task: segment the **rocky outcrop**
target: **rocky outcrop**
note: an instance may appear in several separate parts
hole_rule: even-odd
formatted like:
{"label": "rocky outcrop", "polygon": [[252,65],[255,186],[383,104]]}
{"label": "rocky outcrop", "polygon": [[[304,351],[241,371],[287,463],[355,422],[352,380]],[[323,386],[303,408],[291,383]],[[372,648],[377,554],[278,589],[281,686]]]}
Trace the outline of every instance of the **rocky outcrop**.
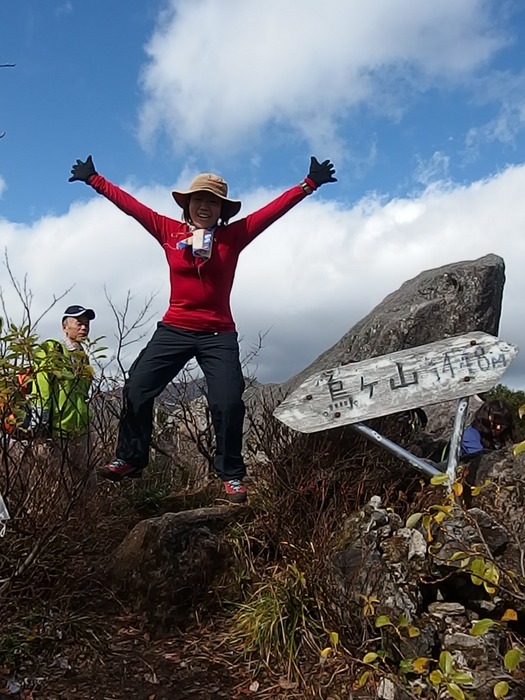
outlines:
{"label": "rocky outcrop", "polygon": [[352,360],[357,361],[421,345],[445,338],[478,330],[494,335],[498,333],[505,276],[503,259],[493,254],[471,261],[459,262],[423,272],[416,277],[404,283],[399,289],[388,296],[366,316],[354,326],[334,345],[319,356],[314,362],[282,384],[281,388],[288,392],[295,389],[309,376]]}
{"label": "rocky outcrop", "polygon": [[[259,443],[250,464],[256,468],[268,451],[259,444],[272,445],[274,429],[269,417],[278,404],[308,378],[321,372],[352,361],[360,361],[475,331],[498,335],[505,275],[505,267],[502,258],[491,254],[475,260],[459,262],[423,272],[389,295],[365,317],[350,329],[338,342],[323,353],[311,364],[283,383],[266,385],[250,392],[247,402],[247,419],[246,447],[250,446],[255,434]],[[385,418],[375,419],[368,424],[380,433],[424,458],[433,451],[423,447],[415,437],[411,415],[396,414]],[[438,438],[449,439],[456,405],[456,401],[423,407],[429,419],[425,438],[431,447]],[[312,446],[318,436],[322,436],[336,448],[351,449],[356,442],[356,433],[350,429],[334,428],[311,435],[296,434],[301,443]],[[472,398],[468,414],[470,416],[480,403],[479,398]],[[405,468],[403,462],[396,458],[396,472]]]}
{"label": "rocky outcrop", "polygon": [[[504,668],[503,657],[513,647],[525,624],[525,572],[523,563],[525,542],[525,453],[515,458],[510,450],[483,454],[466,468],[464,498],[439,496],[440,487],[436,487],[436,501],[404,524],[391,509],[384,509],[377,498],[348,520],[344,545],[331,557],[332,581],[342,605],[336,612],[351,625],[360,616],[369,627],[382,616],[380,646],[397,662],[407,659],[424,658],[435,664],[441,652],[450,652],[455,672],[471,673],[472,683],[463,686],[479,700],[493,698],[494,683],[504,680],[511,686],[507,698],[525,698],[525,683],[519,670],[513,674]],[[475,624],[485,620],[486,630],[478,634]],[[417,681],[421,684],[428,683],[428,668]],[[396,698],[406,697],[401,692]]]}

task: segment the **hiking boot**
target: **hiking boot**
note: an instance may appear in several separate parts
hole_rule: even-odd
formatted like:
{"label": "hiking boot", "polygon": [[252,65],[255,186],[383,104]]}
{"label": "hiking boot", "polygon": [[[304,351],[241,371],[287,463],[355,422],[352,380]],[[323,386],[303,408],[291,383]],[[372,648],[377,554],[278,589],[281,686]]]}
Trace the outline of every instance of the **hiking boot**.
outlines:
{"label": "hiking boot", "polygon": [[230,502],[237,503],[241,503],[247,500],[247,492],[246,488],[243,483],[241,479],[232,479],[223,482],[227,497]]}
{"label": "hiking boot", "polygon": [[140,478],[142,470],[139,468],[121,459],[115,459],[102,467],[98,472],[100,476],[114,482],[120,482],[124,477],[135,478]]}

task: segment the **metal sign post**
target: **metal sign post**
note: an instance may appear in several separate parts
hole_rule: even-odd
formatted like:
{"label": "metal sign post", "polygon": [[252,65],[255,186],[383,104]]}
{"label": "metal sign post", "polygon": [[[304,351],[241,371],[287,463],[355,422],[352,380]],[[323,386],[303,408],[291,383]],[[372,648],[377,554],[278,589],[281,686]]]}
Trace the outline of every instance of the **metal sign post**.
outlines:
{"label": "metal sign post", "polygon": [[417,457],[363,425],[362,421],[459,398],[452,438],[452,443],[446,471],[452,481],[455,476],[468,401],[466,397],[492,389],[517,355],[518,347],[481,331],[467,334],[324,371],[307,379],[275,409],[274,415],[285,424],[300,432],[309,433],[349,425],[427,474],[439,473],[434,466]]}
{"label": "metal sign post", "polygon": [[469,400],[468,396],[458,400],[456,408],[448,458],[446,471],[449,478],[449,486],[456,480],[456,472],[459,460],[461,449],[461,443]]}
{"label": "metal sign post", "polygon": [[409,451],[379,433],[368,426],[361,423],[357,423],[348,427],[363,435],[376,444],[399,457],[401,459],[407,462],[417,470],[429,476],[439,475],[443,472],[439,469],[437,464],[430,463],[414,455]]}

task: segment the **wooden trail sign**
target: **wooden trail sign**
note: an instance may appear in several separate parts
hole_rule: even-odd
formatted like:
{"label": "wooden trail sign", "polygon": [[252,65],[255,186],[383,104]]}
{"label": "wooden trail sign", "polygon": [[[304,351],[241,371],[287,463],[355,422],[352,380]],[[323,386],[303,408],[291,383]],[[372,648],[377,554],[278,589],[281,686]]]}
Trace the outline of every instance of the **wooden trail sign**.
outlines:
{"label": "wooden trail sign", "polygon": [[489,390],[495,386],[518,352],[518,347],[483,332],[473,332],[468,334],[334,368],[310,377],[277,407],[274,414],[279,420],[297,431],[308,433],[359,422],[423,406],[468,396]]}

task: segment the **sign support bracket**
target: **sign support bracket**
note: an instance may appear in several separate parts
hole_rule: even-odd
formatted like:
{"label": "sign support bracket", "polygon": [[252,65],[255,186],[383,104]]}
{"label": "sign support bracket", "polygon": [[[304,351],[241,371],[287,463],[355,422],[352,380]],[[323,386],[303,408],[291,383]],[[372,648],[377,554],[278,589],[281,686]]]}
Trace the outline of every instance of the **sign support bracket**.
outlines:
{"label": "sign support bracket", "polygon": [[444,473],[437,466],[422,459],[414,455],[409,451],[377,432],[377,431],[362,423],[355,423],[347,426],[362,435],[377,445],[392,453],[401,459],[407,462],[417,470],[428,476],[434,476]]}
{"label": "sign support bracket", "polygon": [[[362,435],[372,442],[407,462],[417,470],[430,477],[444,473],[444,470],[439,470],[440,464],[433,464],[417,456],[363,423],[357,423],[347,426]],[[466,419],[469,397],[458,398],[456,408],[448,458],[446,465],[446,472],[449,478],[449,487],[454,483],[460,456],[461,440]]]}

